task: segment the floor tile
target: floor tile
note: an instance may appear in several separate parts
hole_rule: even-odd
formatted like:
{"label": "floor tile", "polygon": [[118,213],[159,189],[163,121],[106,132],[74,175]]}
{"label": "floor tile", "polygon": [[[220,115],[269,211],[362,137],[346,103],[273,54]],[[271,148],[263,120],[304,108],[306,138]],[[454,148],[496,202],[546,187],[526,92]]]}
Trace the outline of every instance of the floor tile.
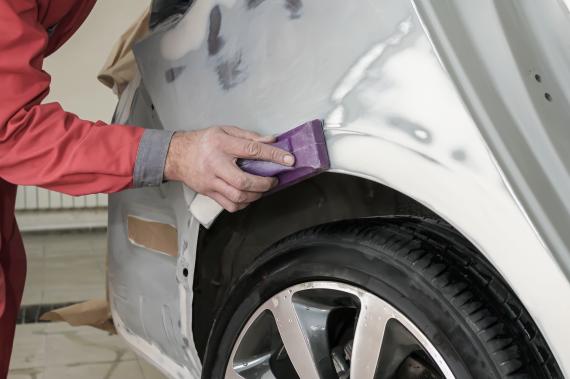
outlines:
{"label": "floor tile", "polygon": [[138,360],[143,376],[144,379],[164,379],[165,377],[160,371],[151,364],[147,362],[142,358],[138,358]]}
{"label": "floor tile", "polygon": [[[72,327],[65,323],[25,324],[17,326],[14,350],[8,379],[128,379],[132,378],[155,379],[165,379],[158,370],[135,355],[120,337],[89,327]],[[92,233],[38,234],[24,234],[24,242],[27,250],[28,270],[23,304],[40,304],[63,303],[105,297],[106,245],[106,232],[97,231]]]}
{"label": "floor tile", "polygon": [[29,369],[18,369],[10,371],[8,375],[8,379],[44,379],[44,369],[42,368],[33,368]]}
{"label": "floor tile", "polygon": [[[27,378],[41,379],[52,378],[80,378],[84,379],[115,378],[142,378],[141,367],[135,355],[120,337],[89,327],[72,327],[64,323],[44,323],[38,324],[18,325],[13,356],[11,362],[9,378],[13,379]],[[123,362],[132,362],[125,366]]]}
{"label": "floor tile", "polygon": [[45,366],[46,356],[46,339],[45,334],[46,324],[26,324],[17,326],[13,352],[11,360],[10,368],[18,370],[41,368]]}
{"label": "floor tile", "polygon": [[134,353],[128,348],[123,340],[117,335],[109,335],[108,333],[89,327],[71,327],[63,323],[50,323],[45,330],[46,338],[46,366],[81,365],[86,364],[111,362],[136,359]]}
{"label": "floor tile", "polygon": [[46,368],[43,379],[125,379],[135,379],[142,378],[142,373],[136,360],[120,361],[89,364],[75,364],[64,366],[56,366]]}

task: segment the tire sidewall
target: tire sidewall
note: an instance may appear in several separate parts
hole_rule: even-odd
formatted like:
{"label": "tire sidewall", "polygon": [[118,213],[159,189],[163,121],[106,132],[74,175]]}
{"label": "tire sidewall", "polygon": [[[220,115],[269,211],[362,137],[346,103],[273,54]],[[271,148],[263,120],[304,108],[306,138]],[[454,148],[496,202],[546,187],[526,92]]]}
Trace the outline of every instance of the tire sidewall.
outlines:
{"label": "tire sidewall", "polygon": [[[469,371],[463,357],[476,359],[480,354],[471,354],[478,347],[468,344],[457,350],[457,341],[471,341],[469,328],[462,316],[457,313],[433,289],[426,281],[407,266],[399,263],[388,249],[320,240],[322,241],[294,241],[268,253],[262,266],[244,275],[231,292],[227,302],[219,314],[227,317],[217,317],[208,350],[215,350],[215,360],[211,374],[205,377],[217,379],[224,378],[226,367],[234,345],[243,327],[255,310],[274,295],[287,288],[300,283],[312,281],[329,281],[342,282],[365,290],[385,300],[401,312],[416,325],[440,353],[456,377],[461,379],[474,377]],[[478,373],[475,378],[494,378],[499,376]],[[216,344],[216,335],[221,336]]]}

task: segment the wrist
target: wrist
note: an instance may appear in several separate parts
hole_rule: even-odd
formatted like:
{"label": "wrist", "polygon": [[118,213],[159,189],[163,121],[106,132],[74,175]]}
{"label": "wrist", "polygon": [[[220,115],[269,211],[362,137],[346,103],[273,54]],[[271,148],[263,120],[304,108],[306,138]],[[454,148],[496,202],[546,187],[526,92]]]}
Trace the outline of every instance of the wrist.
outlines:
{"label": "wrist", "polygon": [[164,171],[164,179],[170,181],[180,181],[182,180],[180,163],[184,155],[184,151],[188,149],[189,143],[188,139],[191,138],[192,132],[176,132],[173,136],[167,153]]}

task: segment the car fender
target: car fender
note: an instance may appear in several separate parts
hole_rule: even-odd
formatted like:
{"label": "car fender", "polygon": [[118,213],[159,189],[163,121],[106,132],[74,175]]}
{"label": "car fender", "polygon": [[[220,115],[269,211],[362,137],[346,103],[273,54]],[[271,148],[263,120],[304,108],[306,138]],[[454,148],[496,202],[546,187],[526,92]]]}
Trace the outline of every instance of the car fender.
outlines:
{"label": "car fender", "polygon": [[[570,376],[570,349],[570,328],[565,327],[570,317],[570,302],[559,301],[570,297],[570,284],[517,200],[450,77],[439,58],[411,3],[402,1],[362,2],[326,1],[329,13],[317,23],[303,21],[304,16],[322,14],[323,1],[304,2],[303,9],[290,10],[280,2],[256,2],[256,9],[238,8],[233,1],[198,2],[199,8],[191,9],[178,25],[158,30],[135,48],[143,79],[162,122],[166,128],[191,130],[214,124],[232,122],[263,134],[277,134],[313,118],[323,118],[332,172],[366,178],[394,189],[418,201],[451,224],[473,243],[501,274],[521,300],[539,327],[566,375]],[[185,202],[193,217],[178,228],[191,228],[187,235],[196,236],[199,226],[214,223],[222,208],[212,206],[210,200],[186,188],[178,193],[178,203]],[[196,241],[189,241],[180,257],[192,264],[196,254]],[[358,27],[339,31],[343,16],[350,20],[360,17]],[[215,29],[223,34],[204,33],[209,21],[216,20],[223,26]],[[203,37],[183,42],[181,29]],[[186,317],[190,304],[184,303],[183,330],[191,330]],[[181,286],[181,299],[191,300],[192,290]],[[264,15],[274,15],[275,22],[268,23]],[[277,39],[280,45],[277,51],[270,50]],[[348,47],[340,52],[334,49],[339,45]],[[200,22],[182,22],[195,18]],[[175,212],[183,212],[179,203]]]}

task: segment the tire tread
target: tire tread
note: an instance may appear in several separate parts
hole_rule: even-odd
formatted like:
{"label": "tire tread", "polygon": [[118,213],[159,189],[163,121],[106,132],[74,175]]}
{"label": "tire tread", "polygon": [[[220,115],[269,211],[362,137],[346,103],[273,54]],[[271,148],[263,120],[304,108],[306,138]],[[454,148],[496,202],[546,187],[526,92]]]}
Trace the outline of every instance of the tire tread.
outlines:
{"label": "tire tread", "polygon": [[491,353],[490,357],[497,371],[505,378],[542,378],[555,379],[562,378],[561,373],[537,327],[518,299],[510,290],[499,274],[481,254],[464,238],[444,221],[418,217],[391,217],[372,220],[343,221],[319,226],[298,233],[279,242],[277,246],[295,241],[325,236],[346,242],[358,241],[362,246],[378,247],[412,269],[431,284],[455,309],[463,315],[482,345]]}

